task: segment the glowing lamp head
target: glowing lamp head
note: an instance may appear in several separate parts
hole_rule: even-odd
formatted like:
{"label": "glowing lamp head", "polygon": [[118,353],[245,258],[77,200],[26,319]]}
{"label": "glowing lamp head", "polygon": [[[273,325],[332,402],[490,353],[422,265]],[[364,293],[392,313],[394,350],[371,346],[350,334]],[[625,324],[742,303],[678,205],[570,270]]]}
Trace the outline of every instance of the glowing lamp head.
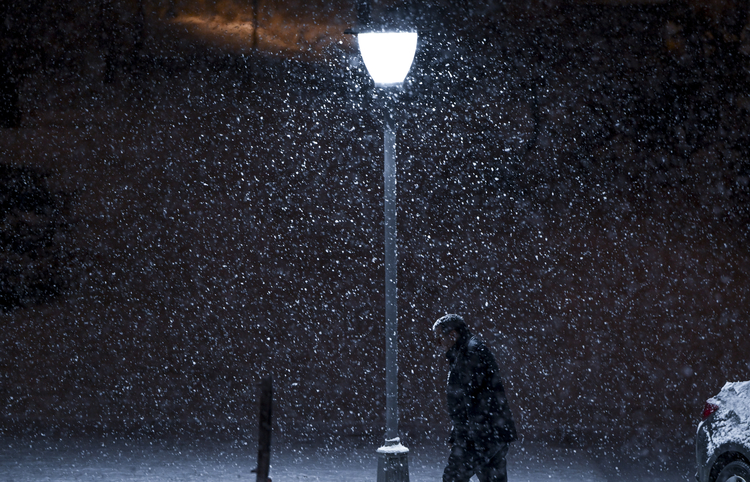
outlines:
{"label": "glowing lamp head", "polygon": [[410,69],[416,52],[418,34],[414,32],[366,32],[357,34],[360,52],[366,67],[376,85],[380,87],[394,87],[402,84]]}

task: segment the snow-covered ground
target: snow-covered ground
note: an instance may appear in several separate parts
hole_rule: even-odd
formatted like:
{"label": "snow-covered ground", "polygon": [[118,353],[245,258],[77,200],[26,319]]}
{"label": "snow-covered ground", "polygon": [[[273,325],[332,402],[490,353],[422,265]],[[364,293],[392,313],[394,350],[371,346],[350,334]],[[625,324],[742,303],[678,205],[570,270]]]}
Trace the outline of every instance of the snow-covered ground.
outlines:
{"label": "snow-covered ground", "polygon": [[[124,440],[94,439],[69,441],[23,440],[6,438],[0,440],[0,482],[51,481],[254,481],[255,451],[251,446],[234,443],[168,443],[145,440]],[[694,469],[691,454],[682,453],[658,462],[621,458],[617,462],[605,452],[571,448],[553,448],[528,444],[513,446],[508,456],[509,480],[518,482],[545,480],[587,482],[612,481],[649,482],[691,481]],[[375,481],[377,468],[376,448],[320,446],[277,448],[272,454],[271,478],[276,482],[293,481]],[[440,481],[446,449],[433,447],[411,447],[409,459],[411,482]]]}

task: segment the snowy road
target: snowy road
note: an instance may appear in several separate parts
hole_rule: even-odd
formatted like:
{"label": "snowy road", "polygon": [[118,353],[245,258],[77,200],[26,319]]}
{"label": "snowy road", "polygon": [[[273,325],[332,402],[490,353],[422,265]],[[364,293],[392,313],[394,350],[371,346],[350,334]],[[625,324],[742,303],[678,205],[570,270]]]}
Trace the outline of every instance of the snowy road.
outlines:
{"label": "snowy road", "polygon": [[[169,444],[145,441],[117,441],[101,439],[71,442],[21,441],[14,439],[0,439],[0,482],[55,481],[254,481],[254,451],[251,447],[234,444]],[[515,445],[509,453],[509,479],[514,482],[537,481],[541,480],[598,482],[602,481],[657,482],[693,481],[692,454],[681,453],[657,462],[631,459],[615,461],[603,454],[595,455],[592,451],[571,448],[561,449]],[[361,449],[294,448],[277,450],[272,456],[271,476],[275,482],[296,481],[375,481],[377,464],[375,450]],[[411,482],[439,481],[441,477],[441,468],[445,455],[433,447],[421,448],[411,448],[409,461]]]}

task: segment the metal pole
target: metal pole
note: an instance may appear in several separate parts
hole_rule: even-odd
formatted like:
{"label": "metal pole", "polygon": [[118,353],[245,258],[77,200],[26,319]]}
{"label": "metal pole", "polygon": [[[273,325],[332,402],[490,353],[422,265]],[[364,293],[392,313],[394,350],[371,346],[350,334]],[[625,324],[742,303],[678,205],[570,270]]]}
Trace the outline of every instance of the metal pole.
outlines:
{"label": "metal pole", "polygon": [[357,6],[357,19],[358,27],[365,27],[370,25],[371,19],[371,8],[369,0],[359,0]]}
{"label": "metal pole", "polygon": [[386,368],[386,436],[385,445],[378,449],[379,456],[377,482],[409,482],[408,459],[408,449],[401,445],[398,433],[398,339],[397,310],[397,237],[396,227],[397,215],[397,172],[395,160],[396,138],[396,127],[391,117],[390,107],[392,103],[386,94],[384,133],[384,213],[385,235],[385,299],[386,303],[385,318]]}
{"label": "metal pole", "polygon": [[397,177],[394,156],[396,139],[395,130],[387,118],[384,129],[384,199],[385,221],[385,294],[386,307],[385,312],[386,324],[386,439],[394,439],[398,437],[398,363],[397,290],[397,246],[396,217],[396,185]]}

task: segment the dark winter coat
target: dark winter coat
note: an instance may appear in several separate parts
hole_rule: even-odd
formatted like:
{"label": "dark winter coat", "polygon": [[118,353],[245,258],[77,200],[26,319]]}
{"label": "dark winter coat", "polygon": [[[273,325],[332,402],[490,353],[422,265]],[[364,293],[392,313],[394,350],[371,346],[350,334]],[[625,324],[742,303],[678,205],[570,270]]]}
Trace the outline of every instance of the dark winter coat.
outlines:
{"label": "dark winter coat", "polygon": [[516,429],[508,403],[495,358],[490,351],[476,336],[466,336],[459,339],[446,355],[450,363],[447,394],[447,404],[450,417],[453,424],[452,442],[465,447],[482,451],[492,450],[500,444],[517,440]]}

